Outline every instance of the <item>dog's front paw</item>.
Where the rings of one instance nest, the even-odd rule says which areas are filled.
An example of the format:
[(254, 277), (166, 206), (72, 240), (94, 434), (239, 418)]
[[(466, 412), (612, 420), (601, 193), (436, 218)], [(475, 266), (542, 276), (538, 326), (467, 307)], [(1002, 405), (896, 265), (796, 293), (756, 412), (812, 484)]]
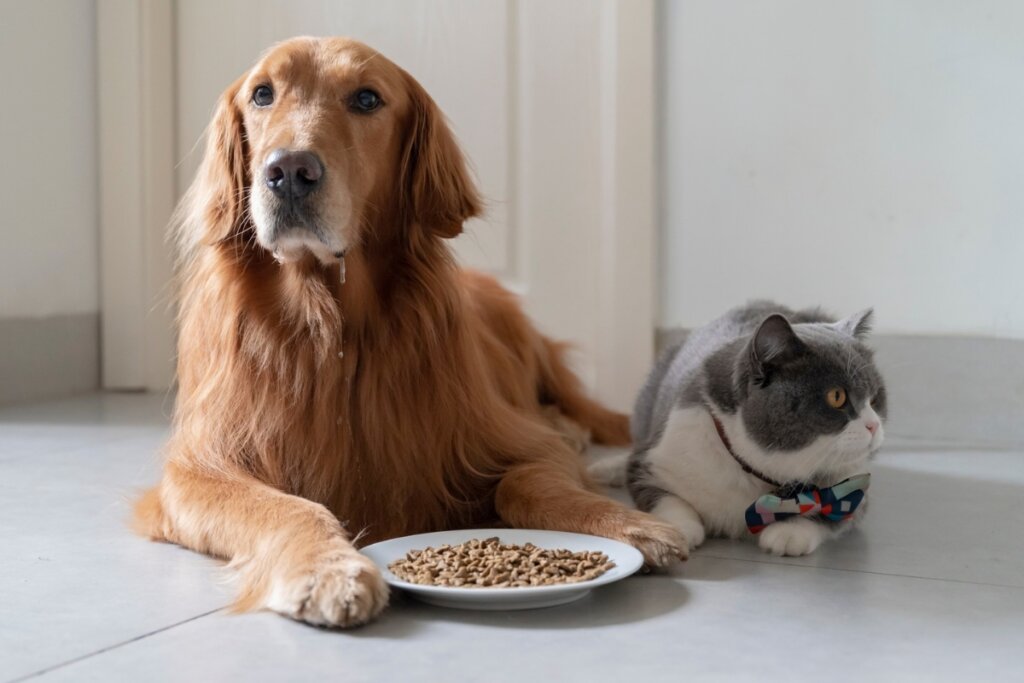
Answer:
[(371, 620), (385, 608), (388, 602), (388, 588), (378, 568), (367, 558), (348, 546), (320, 554), (303, 570), (275, 580), (267, 602), (268, 608), (297, 620), (320, 626), (351, 627), (363, 624)]
[(798, 556), (810, 554), (820, 545), (825, 538), (825, 532), (820, 524), (805, 518), (792, 518), (792, 519), (768, 525), (761, 533), (759, 539), (759, 546), (765, 551), (778, 556)]
[(675, 559), (687, 560), (690, 543), (673, 525), (642, 512), (630, 511), (616, 533), (609, 535), (638, 549), (643, 555), (646, 564), (653, 567), (665, 567)]

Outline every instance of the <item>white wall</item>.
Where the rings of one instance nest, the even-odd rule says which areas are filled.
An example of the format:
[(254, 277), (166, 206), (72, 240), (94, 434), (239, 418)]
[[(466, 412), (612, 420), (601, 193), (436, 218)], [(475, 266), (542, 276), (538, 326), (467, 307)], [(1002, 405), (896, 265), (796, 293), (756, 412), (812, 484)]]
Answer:
[(58, 314), (96, 313), (98, 309), (98, 268), (96, 170), (95, 4), (87, 0), (0, 0), (0, 150), (3, 156), (0, 162), (0, 318), (40, 317)]
[(794, 305), (823, 304), (843, 314), (874, 304), (882, 332), (939, 333), (1024, 338), (1024, 60), (1024, 4), (1016, 0), (954, 1), (919, 0), (846, 2), (815, 0), (663, 0), (661, 4), (662, 180), (661, 325), (692, 327), (751, 297), (773, 297)]

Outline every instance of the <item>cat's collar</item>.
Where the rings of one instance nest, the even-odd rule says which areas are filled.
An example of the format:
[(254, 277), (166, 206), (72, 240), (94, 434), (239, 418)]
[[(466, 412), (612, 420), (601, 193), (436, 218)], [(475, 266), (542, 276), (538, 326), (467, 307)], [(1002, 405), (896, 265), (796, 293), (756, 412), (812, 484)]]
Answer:
[(781, 482), (752, 467), (735, 452), (725, 431), (723, 423), (721, 421), (709, 407), (708, 410), (721, 441), (726, 450), (741, 468), (745, 472), (776, 488), (778, 490), (782, 490), (787, 491), (791, 489), (797, 490), (803, 487), (803, 484), (799, 482)]

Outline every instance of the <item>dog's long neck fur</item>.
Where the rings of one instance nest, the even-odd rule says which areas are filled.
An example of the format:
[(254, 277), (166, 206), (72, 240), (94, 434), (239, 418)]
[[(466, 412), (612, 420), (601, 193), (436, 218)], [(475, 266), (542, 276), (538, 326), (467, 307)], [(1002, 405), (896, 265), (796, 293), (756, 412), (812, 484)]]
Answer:
[(203, 248), (186, 270), (188, 297), (181, 302), (181, 338), (176, 436), (187, 448), (205, 451), (204, 462), (224, 462), (226, 472), (241, 468), (273, 486), (327, 504), (354, 533), (364, 530), (372, 538), (466, 522), (485, 513), (478, 503), (464, 504), (493, 472), (482, 472), (475, 454), (481, 446), (459, 441), (477, 430), (460, 429), (460, 420), (472, 420), (482, 407), (465, 404), (479, 366), (460, 326), (465, 325), (457, 271), (447, 247), (438, 237), (418, 235), (419, 239), (367, 244), (346, 256), (346, 282), (341, 284), (338, 266), (324, 266), (311, 257), (281, 266), (258, 247), (231, 241)]

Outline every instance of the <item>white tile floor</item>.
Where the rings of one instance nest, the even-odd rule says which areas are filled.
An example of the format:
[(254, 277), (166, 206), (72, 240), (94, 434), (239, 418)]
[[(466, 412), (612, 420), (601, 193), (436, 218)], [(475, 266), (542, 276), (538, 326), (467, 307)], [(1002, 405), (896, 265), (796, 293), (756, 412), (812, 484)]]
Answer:
[(874, 468), (872, 508), (863, 529), (805, 559), (765, 557), (751, 543), (712, 541), (669, 575), (639, 576), (600, 590), (575, 605), (520, 613), (471, 613), (432, 608), (399, 597), (378, 622), (354, 632), (319, 631), (271, 614), (233, 616), (224, 612), (231, 595), (217, 562), (175, 547), (144, 542), (126, 531), (127, 500), (139, 486), (155, 481), (170, 401), (146, 395), (98, 395), (0, 411), (0, 682), (36, 676), (45, 681), (284, 681), (328, 677), (350, 681), (441, 681), (768, 680), (781, 677), (832, 681), (1024, 679), (1020, 656), (1024, 643), (1024, 452), (888, 449)]

